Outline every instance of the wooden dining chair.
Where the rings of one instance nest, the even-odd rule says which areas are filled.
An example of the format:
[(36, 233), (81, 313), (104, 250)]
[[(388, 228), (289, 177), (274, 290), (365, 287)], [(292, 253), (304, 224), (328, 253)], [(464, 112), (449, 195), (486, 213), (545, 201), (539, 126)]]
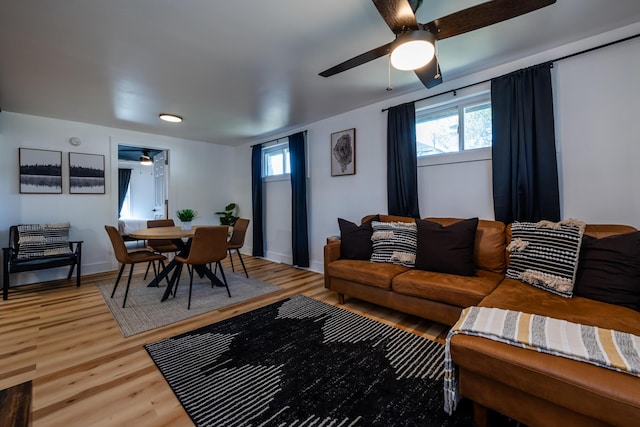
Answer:
[(207, 264), (216, 263), (216, 267), (220, 267), (221, 275), (229, 297), (231, 297), (227, 281), (220, 262), (227, 256), (227, 246), (228, 226), (205, 226), (196, 228), (191, 243), (188, 256), (185, 258), (179, 255), (175, 256), (174, 260), (179, 263), (179, 270), (177, 273), (177, 279), (174, 292), (176, 292), (183, 264), (193, 267), (188, 269), (190, 276), (188, 307), (190, 310), (193, 282), (193, 278), (195, 267), (201, 266), (207, 269)]
[[(175, 255), (179, 250), (175, 243), (168, 239), (149, 239), (147, 242), (147, 247), (157, 253), (163, 254), (172, 253)], [(147, 220), (147, 228), (168, 227), (173, 227), (175, 224), (173, 219), (161, 219), (157, 220)], [(156, 268), (155, 262), (149, 262), (143, 279), (146, 279), (151, 266), (153, 266), (154, 272), (157, 276), (158, 271)]]
[(161, 266), (164, 268), (164, 262), (167, 258), (160, 254), (156, 253), (149, 249), (142, 249), (128, 252), (123, 239), (115, 227), (111, 226), (105, 225), (105, 229), (111, 241), (116, 259), (121, 265), (111, 296), (113, 298), (126, 265), (130, 265), (128, 279), (123, 302), (123, 309), (125, 305), (131, 281), (134, 264), (159, 261)]
[(247, 279), (249, 276), (239, 249), (243, 248), (246, 233), (250, 220), (241, 218), (236, 221), (236, 222), (233, 228), (233, 232), (231, 237), (228, 242), (227, 247), (231, 263), (232, 269), (235, 272), (233, 261), (232, 250), (236, 249), (235, 250), (239, 258)]

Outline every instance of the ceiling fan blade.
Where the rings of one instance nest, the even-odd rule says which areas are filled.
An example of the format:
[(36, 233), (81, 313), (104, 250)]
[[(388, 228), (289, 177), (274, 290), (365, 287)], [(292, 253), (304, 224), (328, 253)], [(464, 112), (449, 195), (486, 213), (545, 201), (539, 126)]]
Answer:
[(387, 44), (371, 50), (348, 60), (318, 74), (324, 77), (328, 77), (361, 65), (378, 58), (387, 55), (393, 42)]
[(442, 76), (440, 72), (439, 64), (436, 56), (426, 65), (418, 69), (414, 70), (415, 73), (424, 85), (429, 89), (434, 87), (442, 83)]
[[(413, 9), (408, 0), (373, 0), (373, 2), (380, 14), (391, 30), (396, 34), (398, 34), (404, 31), (420, 29), (419, 28)], [(418, 4), (416, 8), (420, 5)]]
[(441, 40), (488, 26), (528, 13), (555, 3), (557, 0), (494, 0), (474, 6), (446, 16), (426, 24), (424, 27), (434, 34), (437, 40)]

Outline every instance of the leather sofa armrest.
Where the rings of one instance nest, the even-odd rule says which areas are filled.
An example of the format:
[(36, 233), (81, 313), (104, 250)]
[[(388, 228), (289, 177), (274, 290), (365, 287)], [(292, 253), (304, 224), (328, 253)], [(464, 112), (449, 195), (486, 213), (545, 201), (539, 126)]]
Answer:
[(329, 263), (338, 260), (340, 256), (341, 243), (339, 239), (333, 240), (328, 240), (328, 242), (324, 247), (324, 273), (325, 287), (330, 289), (329, 277), (327, 273)]
[(331, 240), (325, 245), (324, 249), (324, 253), (325, 267), (329, 263), (339, 259), (341, 254), (341, 244), (340, 240)]

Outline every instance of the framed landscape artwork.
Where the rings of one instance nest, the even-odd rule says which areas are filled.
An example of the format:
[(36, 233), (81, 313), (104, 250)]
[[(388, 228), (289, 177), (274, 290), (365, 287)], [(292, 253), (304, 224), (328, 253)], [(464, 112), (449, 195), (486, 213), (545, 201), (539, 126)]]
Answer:
[(70, 194), (105, 194), (105, 174), (104, 155), (77, 153), (69, 152), (69, 190)]
[(27, 194), (32, 193), (48, 194), (46, 193), (58, 194), (62, 193), (62, 151), (56, 151), (36, 149), (19, 148), (19, 155), (20, 193)]
[(342, 131), (331, 134), (331, 175), (333, 176), (352, 175), (356, 173), (356, 153), (355, 128)]

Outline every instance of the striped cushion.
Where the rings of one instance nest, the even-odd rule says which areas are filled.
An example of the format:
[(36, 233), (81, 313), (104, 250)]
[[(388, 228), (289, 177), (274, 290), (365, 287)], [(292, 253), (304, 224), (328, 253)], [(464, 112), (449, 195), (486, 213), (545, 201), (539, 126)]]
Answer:
[(567, 220), (556, 223), (543, 221), (537, 223), (517, 222), (512, 224), (512, 239), (507, 249), (510, 253), (510, 261), (506, 274), (508, 278), (516, 279), (565, 297), (572, 297), (582, 238), (585, 227), (584, 223), (573, 220)]
[(384, 262), (398, 264), (408, 267), (414, 267), (415, 263), (417, 240), (417, 229), (415, 223), (393, 222), (384, 222), (372, 221), (373, 233), (371, 238), (372, 242), (373, 250), (370, 261), (375, 262)]
[(17, 259), (26, 259), (47, 256), (72, 254), (69, 245), (69, 234), (70, 224), (66, 221), (65, 223), (45, 224), (27, 224), (18, 226), (18, 237), (19, 250), (17, 255)]

